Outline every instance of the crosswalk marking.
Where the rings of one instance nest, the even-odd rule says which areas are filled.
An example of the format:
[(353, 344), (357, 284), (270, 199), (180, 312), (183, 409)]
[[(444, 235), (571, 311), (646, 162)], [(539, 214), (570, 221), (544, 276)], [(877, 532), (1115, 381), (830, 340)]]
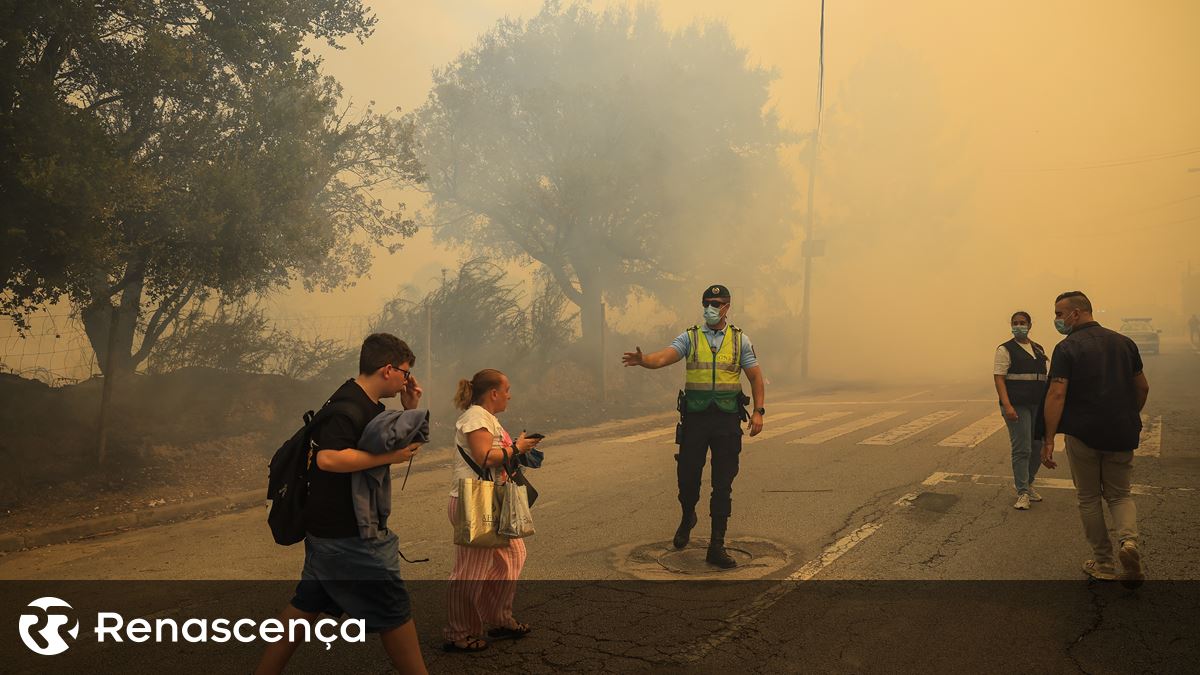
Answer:
[(1147, 415), (1142, 415), (1143, 427), (1139, 443), (1139, 447), (1135, 450), (1135, 456), (1140, 456), (1159, 457), (1161, 450), (1162, 422), (1162, 417), (1158, 416), (1151, 418)]
[(782, 420), (800, 416), (806, 413), (802, 411), (795, 412), (789, 412), (779, 413), (772, 415), (770, 419), (773, 423)]
[(554, 441), (556, 445), (573, 441), (586, 436), (595, 436), (606, 437), (621, 433), (627, 429), (631, 429), (650, 424), (665, 424), (670, 423), (673, 417), (677, 417), (677, 413), (655, 413), (655, 414), (626, 419), (616, 420), (595, 425), (559, 431), (554, 433)]
[[(882, 405), (893, 404), (900, 401), (891, 400), (860, 401), (817, 400), (797, 400), (780, 403), (771, 403), (773, 409), (788, 406), (849, 406)], [(943, 399), (911, 401), (923, 405), (961, 404), (976, 403), (996, 403), (996, 397), (981, 399)]]
[(1001, 428), (1005, 426), (1006, 422), (1001, 414), (997, 412), (980, 419), (939, 442), (938, 446), (949, 447), (975, 447)]
[(787, 442), (791, 444), (801, 444), (816, 445), (893, 418), (903, 414), (903, 411), (885, 411), (861, 418)]
[(891, 445), (907, 439), (942, 422), (958, 415), (962, 411), (954, 410), (941, 410), (924, 416), (888, 430), (859, 442), (863, 445)]
[(751, 438), (747, 436), (745, 442), (756, 442), (791, 433), (798, 430), (844, 417), (850, 414), (850, 412), (844, 411), (827, 413), (786, 425), (764, 427), (763, 431), (757, 436)]
[[(934, 487), (943, 483), (958, 483), (991, 486), (1003, 485), (1012, 486), (1012, 477), (1008, 476), (943, 472), (935, 472), (921, 483), (926, 487)], [(1131, 493), (1137, 495), (1156, 494), (1166, 492), (1193, 492), (1193, 488), (1165, 488), (1157, 486), (1138, 484), (1131, 484), (1130, 489)], [(1074, 490), (1074, 484), (1070, 479), (1058, 478), (1043, 478), (1039, 476), (1033, 485), (1039, 489), (1046, 488), (1068, 490)]]
[(666, 438), (674, 435), (674, 428), (667, 430), (660, 428), (635, 434), (606, 439), (606, 443), (634, 443), (648, 441), (659, 438)]
[[(606, 439), (605, 443), (622, 443), (629, 444), (643, 442), (662, 442), (675, 437), (675, 428), (673, 426), (668, 429), (659, 428), (635, 434)], [(773, 420), (780, 420), (800, 416), (804, 412), (785, 412), (773, 416)], [(764, 434), (767, 432), (764, 428)]]

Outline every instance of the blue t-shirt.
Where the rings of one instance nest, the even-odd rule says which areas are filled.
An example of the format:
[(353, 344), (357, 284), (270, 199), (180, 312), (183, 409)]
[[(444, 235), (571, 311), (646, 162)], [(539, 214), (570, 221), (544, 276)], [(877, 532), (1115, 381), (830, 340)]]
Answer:
[[(741, 340), (741, 351), (738, 365), (743, 369), (747, 369), (757, 365), (757, 359), (749, 337), (743, 332)], [(700, 330), (707, 340), (711, 349), (716, 350), (720, 348), (726, 329), (717, 330), (710, 328), (706, 325), (701, 325)], [(671, 345), (679, 354), (681, 358), (686, 358), (690, 352), (691, 346), (690, 328), (674, 339)]]

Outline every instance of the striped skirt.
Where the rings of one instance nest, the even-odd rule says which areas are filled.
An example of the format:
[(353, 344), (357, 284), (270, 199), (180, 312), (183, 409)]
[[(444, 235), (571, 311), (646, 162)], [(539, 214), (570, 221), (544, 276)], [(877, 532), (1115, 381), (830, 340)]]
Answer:
[[(526, 549), (523, 539), (512, 539), (508, 547), (484, 548), (455, 545), (455, 563), (449, 579), (448, 625), (443, 634), (447, 641), (459, 641), (472, 637), (483, 637), (485, 625), (496, 627), (512, 627), (516, 623), (511, 613), (516, 590), (516, 584), (526, 560)], [(452, 525), (456, 523), (458, 498), (450, 497), (448, 507), (448, 516)]]

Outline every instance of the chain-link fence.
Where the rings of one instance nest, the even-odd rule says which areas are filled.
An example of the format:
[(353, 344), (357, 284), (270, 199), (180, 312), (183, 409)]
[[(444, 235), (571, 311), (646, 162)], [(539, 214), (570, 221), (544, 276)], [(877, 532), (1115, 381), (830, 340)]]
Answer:
[(55, 387), (80, 382), (100, 373), (99, 365), (81, 322), (69, 309), (46, 309), (29, 317), (30, 328), (22, 333), (7, 319), (0, 321), (0, 372), (12, 373), (28, 379), (35, 379)]
[[(29, 316), (30, 328), (22, 333), (6, 318), (0, 320), (0, 372), (15, 374), (26, 379), (35, 379), (53, 387), (74, 384), (101, 374), (100, 364), (77, 314), (68, 309), (50, 308)], [(331, 340), (348, 349), (356, 348), (370, 331), (372, 317), (368, 315), (331, 315), (323, 316), (290, 314), (270, 319), (273, 328), (305, 340)]]

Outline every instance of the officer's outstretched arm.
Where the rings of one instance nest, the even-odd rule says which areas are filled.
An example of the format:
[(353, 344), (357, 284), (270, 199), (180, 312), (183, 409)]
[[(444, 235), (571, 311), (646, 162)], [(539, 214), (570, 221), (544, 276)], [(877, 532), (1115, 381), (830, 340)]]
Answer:
[(658, 369), (673, 364), (682, 358), (678, 351), (672, 346), (649, 354), (644, 354), (638, 346), (635, 352), (627, 352), (623, 354), (622, 361), (625, 366), (641, 366), (650, 369)]

